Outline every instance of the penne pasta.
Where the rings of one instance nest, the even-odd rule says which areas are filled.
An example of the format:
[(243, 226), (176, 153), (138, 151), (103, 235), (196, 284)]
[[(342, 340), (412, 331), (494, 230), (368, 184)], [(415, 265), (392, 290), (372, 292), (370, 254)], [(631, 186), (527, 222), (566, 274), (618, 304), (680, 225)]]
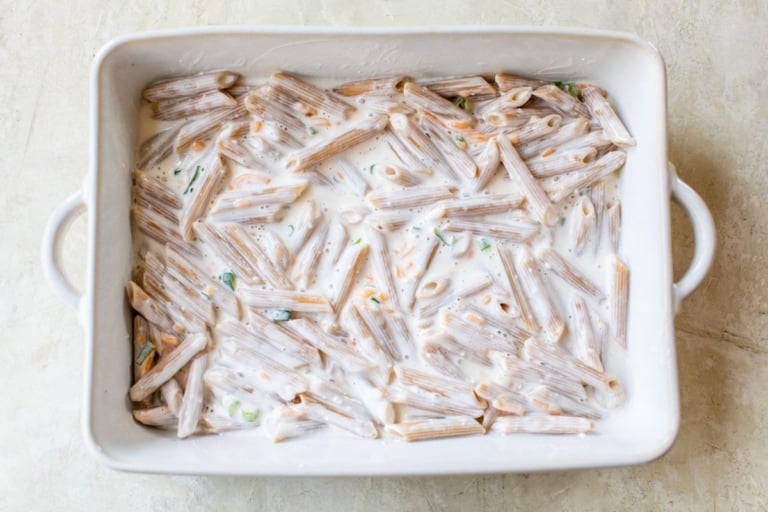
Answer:
[(456, 135), (451, 137), (443, 131), (436, 117), (428, 112), (422, 110), (421, 115), (422, 126), (425, 133), (431, 140), (440, 153), (444, 156), (444, 160), (452, 170), (452, 174), (459, 177), (470, 180), (476, 178), (478, 173), (478, 168), (476, 163), (462, 147), (466, 148), (467, 144), (465, 139), (460, 135)]
[(367, 201), (375, 208), (385, 209), (408, 208), (423, 206), (427, 205), (436, 201), (447, 199), (454, 197), (456, 187), (444, 185), (437, 185), (439, 186), (425, 187), (394, 191), (387, 191), (379, 190), (369, 192), (366, 196)]
[(328, 229), (327, 225), (323, 225), (316, 229), (306, 244), (297, 255), (296, 261), (291, 276), (293, 280), (304, 287), (308, 286), (313, 272), (316, 268), (321, 256), (322, 256)]
[(590, 164), (583, 170), (572, 175), (564, 175), (563, 179), (558, 181), (553, 181), (551, 185), (544, 183), (544, 188), (552, 201), (556, 203), (618, 170), (623, 166), (626, 159), (626, 154), (620, 151), (613, 151), (606, 154)]
[(497, 169), (501, 163), (498, 145), (495, 139), (492, 138), (486, 142), (480, 154), (475, 159), (478, 169), (477, 175), (471, 183), (471, 187), (474, 192), (479, 192), (483, 191), (496, 174)]
[(589, 117), (590, 113), (586, 106), (573, 96), (556, 85), (549, 84), (543, 85), (533, 90), (533, 95), (538, 98), (544, 101), (556, 110), (566, 116), (575, 118), (584, 117)]
[(475, 393), (480, 397), (488, 401), (493, 409), (508, 414), (514, 414), (520, 416), (526, 414), (526, 403), (524, 398), (515, 392), (496, 383), (490, 382), (484, 382), (479, 384), (475, 388)]
[(399, 298), (394, 279), (391, 262), (389, 258), (389, 252), (386, 241), (380, 231), (370, 226), (364, 226), (364, 232), (366, 240), (369, 244), (370, 250), (370, 259), (375, 277), (376, 282), (381, 290), (386, 291), (387, 299), (395, 309), (399, 309)]
[(499, 149), (501, 160), (511, 179), (518, 184), (526, 198), (528, 208), (537, 220), (543, 224), (548, 226), (553, 224), (556, 220), (556, 215), (551, 202), (524, 162), (506, 137), (497, 137), (496, 139)]
[(235, 245), (233, 241), (221, 230), (201, 221), (198, 221), (193, 224), (193, 229), (198, 238), (211, 248), (221, 261), (226, 262), (233, 271), (235, 275), (250, 284), (260, 284), (264, 281), (252, 265), (252, 261), (242, 254)]
[(593, 148), (581, 148), (545, 157), (538, 157), (531, 159), (526, 162), (532, 174), (537, 178), (544, 178), (581, 170), (588, 164), (593, 163), (597, 157), (597, 149)]
[(485, 428), (472, 417), (464, 416), (452, 416), (438, 419), (429, 419), (421, 421), (412, 421), (395, 424), (387, 425), (387, 431), (396, 435), (408, 441), (417, 441), (477, 434), (485, 434)]
[(573, 296), (569, 303), (569, 310), (572, 324), (573, 342), (573, 353), (583, 362), (600, 372), (604, 371), (599, 348), (587, 305), (581, 297), (577, 296)]
[(370, 188), (369, 185), (363, 177), (361, 172), (354, 168), (354, 167), (348, 160), (341, 158), (336, 161), (336, 171), (334, 175), (336, 179), (337, 179), (347, 186), (358, 196), (364, 197)]
[(546, 82), (540, 80), (529, 78), (507, 73), (497, 73), (495, 76), (495, 82), (498, 88), (502, 92), (506, 92), (514, 88), (525, 87), (537, 88), (545, 84)]
[(602, 302), (606, 297), (604, 293), (593, 283), (572, 265), (553, 249), (547, 248), (542, 251), (539, 256), (539, 260), (557, 276), (577, 291), (597, 302)]
[(133, 416), (135, 420), (144, 425), (152, 427), (165, 428), (175, 427), (178, 423), (178, 419), (168, 406), (163, 405), (155, 407), (143, 409), (135, 409), (133, 412)]
[[(179, 229), (184, 240), (188, 242), (193, 239), (193, 223), (204, 215), (211, 201), (222, 185), (227, 172), (227, 168), (220, 156), (216, 155), (207, 169), (197, 166), (194, 174), (185, 191), (191, 192), (191, 198), (185, 206), (180, 215)], [(195, 184), (198, 173), (202, 175)]]
[(407, 212), (379, 211), (381, 212), (371, 213), (365, 217), (365, 222), (369, 225), (383, 231), (388, 232), (398, 230), (413, 219), (413, 213)]
[(154, 212), (138, 205), (131, 206), (131, 219), (135, 227), (144, 234), (162, 244), (169, 244), (179, 251), (187, 254), (196, 256), (200, 255), (199, 249), (195, 246), (185, 243), (178, 229), (177, 225), (171, 224), (169, 220), (161, 216), (153, 215)]
[[(555, 150), (555, 154), (562, 149), (569, 148), (569, 143), (573, 144), (573, 147), (579, 148), (584, 147), (604, 147), (596, 140), (594, 145), (590, 143), (595, 136), (591, 134), (601, 132), (590, 132), (591, 139), (586, 139), (590, 126), (589, 119), (585, 118), (578, 118), (570, 122), (563, 124), (557, 129), (537, 139), (524, 143), (518, 144), (516, 148), (523, 159), (529, 159), (539, 156), (548, 151)], [(583, 143), (577, 143), (580, 139)]]
[(396, 145), (396, 154), (407, 164), (415, 165), (414, 171), (423, 168), (432, 169), (441, 173), (454, 182), (460, 182), (460, 176), (447, 161), (446, 157), (436, 145), (435, 141), (426, 134), (407, 117), (403, 114), (393, 114), (388, 117), (393, 139), (400, 141)]
[(487, 221), (479, 221), (471, 220), (457, 219), (448, 221), (443, 228), (446, 232), (459, 232), (464, 231), (475, 234), (489, 236), (518, 243), (527, 241), (539, 232), (539, 224), (517, 219), (510, 219), (503, 223)]
[(174, 144), (174, 150), (178, 153), (183, 152), (197, 140), (203, 139), (220, 129), (227, 122), (236, 121), (244, 117), (247, 113), (242, 104), (230, 109), (223, 109), (212, 111), (200, 116), (184, 125), (179, 131)]
[(549, 290), (540, 274), (539, 268), (527, 249), (520, 251), (514, 265), (521, 285), (538, 325), (543, 329), (549, 342), (556, 344), (563, 334), (565, 325), (554, 304)]
[(439, 242), (436, 238), (431, 238), (416, 255), (413, 267), (413, 271), (407, 276), (408, 278), (404, 284), (403, 293), (405, 304), (408, 309), (412, 309), (414, 304), (417, 290), (424, 276), (428, 270), (437, 250)]
[(558, 347), (550, 343), (543, 343), (531, 337), (525, 343), (523, 352), (527, 360), (543, 365), (570, 378), (609, 392), (617, 384), (617, 380), (594, 369)]
[(240, 256), (240, 261), (245, 260), (262, 280), (275, 288), (283, 290), (291, 290), (294, 286), (288, 278), (267, 256), (262, 248), (247, 232), (243, 227), (237, 224), (226, 224), (221, 229), (231, 242), (231, 245)]
[(492, 428), (493, 431), (503, 434), (522, 433), (539, 434), (584, 434), (594, 429), (594, 424), (591, 420), (579, 417), (567, 416), (530, 415), (528, 416), (502, 416), (495, 419)]
[[(598, 231), (596, 217), (596, 210), (595, 206), (588, 196), (581, 196), (573, 207), (573, 215), (570, 228), (570, 235), (573, 248), (575, 253), (581, 255), (584, 251), (589, 240), (593, 238), (597, 238)], [(596, 240), (596, 245), (600, 240)]]
[(295, 77), (281, 72), (273, 74), (270, 79), (270, 85), (275, 89), (291, 97), (294, 101), (304, 103), (320, 111), (325, 112), (334, 117), (345, 118), (356, 108), (332, 96), (320, 89)]
[(439, 309), (457, 301), (465, 299), (491, 286), (493, 280), (486, 275), (472, 282), (460, 286), (456, 286), (450, 293), (444, 294), (421, 306), (416, 310), (420, 317), (434, 315)]
[(327, 298), (320, 295), (313, 295), (301, 292), (286, 290), (269, 290), (258, 288), (241, 288), (239, 291), (244, 302), (255, 308), (270, 309), (282, 309), (299, 312), (308, 313), (332, 313), (333, 309)]
[(307, 342), (316, 348), (329, 356), (346, 370), (353, 373), (360, 372), (370, 369), (373, 364), (347, 344), (330, 335), (324, 331), (316, 324), (306, 319), (295, 319), (286, 323), (287, 327), (298, 335)]
[(620, 234), (621, 212), (621, 207), (619, 202), (613, 202), (608, 208), (606, 212), (609, 240), (613, 251), (618, 253)]
[(594, 87), (588, 86), (581, 90), (581, 94), (588, 109), (593, 118), (598, 122), (612, 143), (619, 147), (626, 146), (634, 146), (636, 143), (608, 101), (598, 89)]
[(172, 210), (177, 210), (181, 208), (183, 204), (180, 197), (160, 181), (145, 173), (137, 171), (133, 171), (133, 178), (141, 197), (146, 198), (153, 207), (157, 209), (163, 207)]
[(330, 408), (325, 404), (316, 401), (305, 395), (302, 395), (300, 404), (295, 408), (311, 419), (325, 423), (350, 432), (361, 437), (374, 439), (380, 436), (373, 422), (367, 419), (342, 414)]
[(264, 121), (273, 122), (292, 131), (303, 131), (305, 128), (304, 122), (300, 119), (296, 113), (284, 107), (278, 103), (268, 99), (270, 95), (269, 87), (254, 89), (244, 98), (243, 102), (244, 106), (248, 112), (255, 115)]
[(611, 261), (610, 268), (610, 280), (612, 293), (611, 310), (611, 323), (612, 329), (611, 336), (621, 347), (627, 347), (627, 323), (629, 292), (629, 270), (619, 258), (614, 256)]
[(175, 416), (179, 416), (180, 411), (182, 404), (183, 392), (175, 378), (171, 378), (166, 383), (161, 386), (160, 390), (163, 401)]
[(401, 76), (386, 77), (349, 82), (340, 85), (334, 88), (334, 92), (343, 96), (357, 96), (361, 95), (372, 96), (390, 96), (402, 90), (403, 83), (408, 79)]
[(420, 110), (427, 111), (440, 116), (446, 119), (470, 122), (470, 124), (473, 120), (473, 116), (466, 111), (456, 106), (455, 104), (436, 94), (427, 88), (412, 82), (406, 82), (403, 88), (405, 102), (416, 110)]
[(488, 83), (482, 76), (469, 76), (467, 77), (461, 77), (442, 79), (437, 79), (423, 80), (418, 82), (419, 85), (425, 87), (437, 95), (447, 98), (453, 98), (457, 97), (470, 98), (473, 100), (481, 100), (489, 98), (495, 98), (498, 94), (495, 88)]
[(196, 96), (157, 102), (153, 117), (160, 120), (167, 121), (172, 121), (194, 116), (218, 109), (237, 107), (238, 103), (233, 97), (226, 93), (216, 90), (203, 93)]
[(188, 96), (193, 96), (202, 92), (226, 89), (234, 85), (240, 77), (239, 74), (227, 71), (215, 71), (217, 72), (204, 73), (155, 82), (144, 89), (143, 96), (147, 101), (156, 102), (163, 100), (168, 100)]
[(188, 437), (197, 432), (200, 419), (202, 414), (203, 400), (203, 375), (207, 367), (208, 358), (207, 354), (203, 353), (198, 355), (190, 362), (187, 382), (178, 416), (178, 423), (177, 436), (182, 439)]
[(360, 244), (348, 245), (339, 258), (331, 284), (330, 301), (335, 311), (341, 311), (346, 302), (357, 274), (360, 269), (362, 261), (368, 253), (369, 247), (365, 242)]
[(134, 282), (130, 281), (127, 287), (127, 295), (132, 308), (138, 312), (148, 321), (164, 329), (170, 328), (172, 324), (170, 319), (163, 310), (163, 308), (138, 285)]

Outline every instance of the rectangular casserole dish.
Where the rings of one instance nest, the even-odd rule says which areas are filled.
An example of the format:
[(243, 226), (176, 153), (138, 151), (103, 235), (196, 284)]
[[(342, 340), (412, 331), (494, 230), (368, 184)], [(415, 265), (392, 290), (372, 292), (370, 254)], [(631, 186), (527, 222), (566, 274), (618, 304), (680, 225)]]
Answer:
[[(503, 28), (384, 29), (300, 29), (210, 28), (170, 31), (122, 37), (108, 44), (96, 58), (92, 71), (91, 168), (84, 191), (74, 195), (55, 212), (45, 236), (43, 258), (51, 281), (79, 311), (86, 335), (84, 431), (88, 446), (105, 465), (121, 470), (183, 474), (282, 475), (361, 475), (470, 473), (526, 471), (635, 464), (654, 459), (669, 449), (678, 430), (679, 415), (673, 322), (676, 306), (703, 278), (713, 257), (714, 229), (708, 211), (696, 194), (677, 179), (667, 161), (666, 100), (665, 68), (659, 53), (649, 44), (631, 35), (593, 31)], [(620, 190), (623, 213), (621, 254), (631, 271), (628, 352), (616, 375), (627, 390), (627, 402), (597, 423), (596, 432), (587, 436), (493, 435), (412, 443), (385, 440), (369, 441), (331, 430), (276, 445), (264, 438), (236, 433), (179, 440), (171, 433), (146, 428), (133, 421), (126, 392), (131, 382), (130, 310), (124, 294), (131, 268), (130, 192), (141, 92), (146, 84), (161, 77), (188, 74), (213, 69), (268, 73), (279, 70), (343, 81), (398, 73), (417, 77), (486, 74), (505, 71), (551, 80), (591, 80), (605, 87), (638, 145), (629, 150)], [(89, 270), (85, 294), (79, 297), (61, 273), (56, 252), (65, 223), (85, 205), (89, 213)], [(669, 205), (670, 193), (679, 200), (693, 221), (697, 244), (692, 267), (678, 284), (672, 283)]]

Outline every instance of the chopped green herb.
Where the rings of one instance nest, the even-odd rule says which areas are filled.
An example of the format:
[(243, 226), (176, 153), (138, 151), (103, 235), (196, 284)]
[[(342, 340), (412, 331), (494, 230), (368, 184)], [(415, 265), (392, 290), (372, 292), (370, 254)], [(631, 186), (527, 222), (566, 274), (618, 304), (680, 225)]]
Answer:
[(576, 88), (576, 86), (574, 82), (569, 82), (565, 84), (565, 90), (570, 94), (573, 96), (578, 96), (578, 92)]
[(353, 243), (353, 245), (357, 245), (361, 243), (362, 242), (362, 238), (357, 238)]
[(491, 248), (491, 244), (485, 239), (481, 239), (480, 242), (480, 249), (481, 251), (485, 251)]
[(454, 99), (454, 104), (458, 107), (466, 111), (467, 112), (471, 112), (473, 106), (471, 101), (467, 98), (462, 97), (458, 97)]
[(436, 226), (433, 230), (434, 235), (441, 241), (443, 245), (451, 245), (444, 237), (442, 233), (439, 231), (437, 227)]
[(233, 400), (235, 401), (231, 402), (228, 408), (228, 413), (230, 417), (234, 417), (236, 411), (239, 406), (240, 406), (241, 402), (237, 400)]
[(286, 309), (275, 309), (267, 311), (268, 318), (275, 322), (282, 322), (287, 321), (291, 319), (292, 315), (291, 311)]
[(565, 224), (566, 220), (566, 218), (564, 217), (562, 217), (559, 222), (559, 225), (562, 226)]
[(251, 411), (243, 409), (241, 412), (243, 419), (247, 422), (252, 423), (256, 421), (257, 421), (260, 412), (258, 409), (256, 410)]
[(552, 84), (562, 89), (564, 84), (562, 81), (553, 81)]
[(465, 138), (461, 135), (456, 135), (455, 138), (458, 142), (466, 143), (464, 142), (466, 142)]
[(208, 300), (211, 300), (211, 296), (207, 293), (205, 291), (201, 291), (200, 294)]
[(371, 295), (370, 300), (378, 304), (381, 304), (381, 301), (376, 297)]
[(413, 226), (412, 229), (414, 231), (421, 231), (422, 228), (418, 226)]
[(233, 272), (229, 271), (222, 273), (219, 277), (219, 278), (222, 282), (224, 284), (232, 290), (234, 291), (234, 280), (235, 276)]
[(135, 364), (140, 367), (155, 349), (155, 345), (150, 341), (146, 341), (136, 358)]
[(373, 174), (374, 168), (376, 164), (371, 164), (369, 167), (370, 174)]
[(317, 134), (318, 132), (318, 131), (315, 127), (311, 126), (310, 125), (307, 129), (309, 135), (312, 136)]
[(335, 183), (340, 183), (339, 179), (335, 176), (333, 176), (332, 179)]
[(199, 176), (199, 174), (202, 170), (201, 166), (196, 166), (194, 173), (190, 181), (184, 191), (183, 194), (188, 194), (186, 193), (190, 192), (192, 186), (195, 182)]
[(177, 175), (181, 173), (182, 172), (182, 168), (177, 168), (173, 170), (173, 175)]
[(289, 230), (288, 232), (288, 236), (292, 236), (293, 235), (295, 230), (294, 225), (290, 224), (292, 225), (288, 225)]

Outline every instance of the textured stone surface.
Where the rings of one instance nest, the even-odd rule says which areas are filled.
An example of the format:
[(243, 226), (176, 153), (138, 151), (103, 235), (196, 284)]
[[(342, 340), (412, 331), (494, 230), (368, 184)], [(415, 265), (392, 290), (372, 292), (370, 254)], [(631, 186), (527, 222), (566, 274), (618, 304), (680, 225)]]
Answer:
[[(768, 24), (768, 3), (760, 0), (731, 2), (639, 0), (634, 2), (501, 0), (370, 1), (333, 0), (220, 2), (140, 1), (0, 2), (0, 223), (1, 252), (0, 297), (0, 383), (6, 391), (0, 423), (0, 510), (392, 510), (405, 511), (440, 510), (755, 510), (768, 508), (768, 403), (764, 400), (768, 374), (768, 292), (765, 287), (768, 250), (767, 175), (768, 91), (765, 29)], [(658, 45), (668, 64), (670, 153), (682, 177), (694, 186), (709, 204), (719, 228), (718, 260), (706, 282), (684, 304), (676, 323), (682, 407), (681, 432), (672, 450), (657, 461), (640, 467), (556, 473), (435, 478), (259, 479), (170, 477), (121, 474), (103, 468), (87, 454), (80, 431), (84, 349), (75, 313), (49, 290), (39, 264), (40, 237), (51, 209), (81, 184), (87, 169), (89, 63), (102, 44), (117, 35), (154, 28), (236, 23), (328, 25), (527, 24), (596, 27), (634, 32)], [(66, 267), (76, 280), (82, 277), (86, 222), (79, 219), (68, 234)], [(673, 218), (675, 269), (680, 276), (693, 249), (692, 235), (684, 216), (678, 211)]]

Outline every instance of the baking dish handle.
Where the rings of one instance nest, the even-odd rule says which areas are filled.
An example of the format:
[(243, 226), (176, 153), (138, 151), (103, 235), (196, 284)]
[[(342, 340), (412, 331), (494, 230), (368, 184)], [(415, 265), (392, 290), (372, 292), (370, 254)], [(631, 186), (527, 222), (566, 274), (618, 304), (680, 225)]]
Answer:
[(63, 234), (77, 215), (86, 210), (87, 203), (81, 190), (69, 197), (55, 209), (44, 232), (42, 247), (42, 260), (45, 274), (49, 282), (66, 301), (80, 312), (83, 296), (72, 285), (64, 275), (61, 260), (61, 243)]
[(674, 165), (669, 162), (670, 187), (673, 200), (684, 209), (692, 225), (695, 240), (693, 257), (690, 266), (680, 280), (673, 284), (673, 296), (675, 312), (679, 311), (680, 303), (700, 285), (713, 263), (715, 253), (716, 233), (714, 222), (711, 213), (702, 199), (693, 189), (679, 178)]

